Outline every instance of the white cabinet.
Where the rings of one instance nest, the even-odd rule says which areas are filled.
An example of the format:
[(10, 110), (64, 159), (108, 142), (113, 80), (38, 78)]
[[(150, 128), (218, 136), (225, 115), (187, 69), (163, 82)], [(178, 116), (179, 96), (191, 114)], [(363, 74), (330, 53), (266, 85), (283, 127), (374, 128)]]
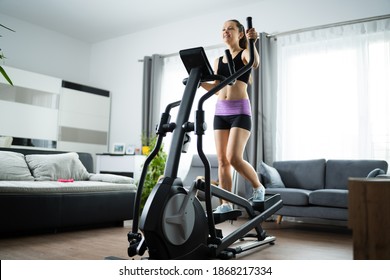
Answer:
[(0, 136), (8, 136), (13, 138), (12, 145), (54, 149), (65, 151), (87, 152), (92, 154), (103, 153), (108, 151), (111, 100), (109, 91), (66, 81), (53, 77), (9, 67), (4, 67), (13, 82), (14, 86), (9, 85), (7, 81), (0, 74)]
[(57, 148), (61, 150), (84, 151), (93, 154), (108, 152), (108, 140), (110, 116), (110, 95), (109, 91), (95, 88), (66, 81), (63, 81), (61, 90), (58, 117), (58, 139)]
[(137, 183), (140, 178), (141, 174), (143, 165), (146, 157), (142, 155), (127, 155), (105, 154), (96, 154), (96, 173), (108, 173), (113, 174), (122, 175), (134, 178)]
[(58, 112), (59, 94), (61, 86), (61, 80), (57, 78), (52, 77), (5, 66), (6, 71), (15, 85), (11, 87), (0, 74), (0, 116), (1, 122), (0, 131), (0, 135), (13, 137), (15, 146), (25, 142), (30, 144), (30, 146), (38, 146), (48, 148), (55, 148), (56, 146), (58, 131)]

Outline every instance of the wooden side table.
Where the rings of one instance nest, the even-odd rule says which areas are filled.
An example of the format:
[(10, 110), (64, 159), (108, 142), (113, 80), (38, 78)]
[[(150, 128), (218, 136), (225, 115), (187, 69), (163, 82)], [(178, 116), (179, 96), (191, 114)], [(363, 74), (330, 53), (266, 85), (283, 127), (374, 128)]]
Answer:
[(351, 178), (349, 181), (349, 221), (348, 226), (353, 230), (353, 259), (366, 260), (390, 259), (390, 179), (363, 179)]

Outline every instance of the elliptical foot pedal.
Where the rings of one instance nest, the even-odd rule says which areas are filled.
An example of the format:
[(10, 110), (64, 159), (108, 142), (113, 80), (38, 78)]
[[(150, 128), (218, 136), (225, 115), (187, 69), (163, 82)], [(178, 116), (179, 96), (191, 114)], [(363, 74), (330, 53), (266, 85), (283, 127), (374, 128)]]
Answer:
[(251, 197), (250, 202), (252, 206), (255, 211), (262, 212), (271, 207), (275, 204), (279, 202), (281, 199), (280, 194), (276, 194), (270, 195), (271, 194), (267, 194), (265, 195), (265, 199), (264, 201), (254, 202)]
[(236, 210), (229, 211), (224, 213), (213, 213), (214, 219), (215, 224), (218, 224), (228, 220), (238, 220), (236, 219), (242, 215), (242, 214), (241, 210), (236, 209)]
[(266, 209), (265, 206), (265, 201), (251, 201), (252, 208), (256, 211), (261, 212), (262, 212)]

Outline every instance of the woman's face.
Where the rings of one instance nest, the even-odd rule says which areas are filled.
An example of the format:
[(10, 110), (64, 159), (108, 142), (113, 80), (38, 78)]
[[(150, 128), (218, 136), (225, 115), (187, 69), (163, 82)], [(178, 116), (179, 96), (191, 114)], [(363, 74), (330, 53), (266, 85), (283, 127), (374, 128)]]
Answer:
[(232, 21), (226, 21), (223, 26), (222, 31), (222, 35), (223, 41), (227, 44), (231, 45), (238, 42), (243, 35), (241, 31), (240, 33), (236, 23)]

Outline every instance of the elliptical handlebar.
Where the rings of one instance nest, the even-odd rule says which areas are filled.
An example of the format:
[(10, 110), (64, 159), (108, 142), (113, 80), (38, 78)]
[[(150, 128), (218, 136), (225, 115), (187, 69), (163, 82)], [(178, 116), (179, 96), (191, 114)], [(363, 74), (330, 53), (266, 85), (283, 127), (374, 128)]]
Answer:
[[(229, 72), (231, 76), (234, 72), (235, 74), (235, 67), (233, 59), (231, 54), (229, 50), (227, 48), (225, 51), (225, 55), (227, 59)], [(231, 85), (235, 84), (236, 80), (235, 78), (231, 83), (228, 84)]]
[(142, 194), (147, 173), (148, 166), (156, 156), (161, 148), (163, 139), (166, 135), (167, 132), (171, 132), (175, 129), (176, 125), (174, 123), (170, 123), (170, 110), (175, 107), (179, 106), (181, 104), (181, 100), (174, 102), (167, 105), (165, 111), (162, 113), (160, 121), (156, 129), (156, 133), (158, 136), (157, 140), (153, 149), (148, 156), (145, 161), (142, 170), (136, 194), (133, 211), (133, 220), (132, 233), (137, 234), (139, 227), (139, 214), (141, 199)]

